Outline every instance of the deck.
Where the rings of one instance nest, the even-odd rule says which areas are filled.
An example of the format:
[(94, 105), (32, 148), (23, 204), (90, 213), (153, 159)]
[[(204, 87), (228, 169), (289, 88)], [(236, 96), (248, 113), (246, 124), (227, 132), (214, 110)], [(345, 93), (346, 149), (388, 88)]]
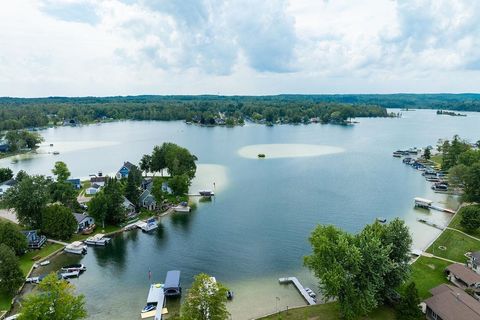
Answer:
[(292, 282), (303, 297), (307, 302), (310, 305), (314, 305), (316, 304), (315, 300), (311, 297), (309, 295), (306, 291), (302, 284), (300, 282), (296, 277), (287, 277), (285, 278), (279, 278), (279, 283), (283, 284), (287, 284), (291, 282)]
[(150, 287), (147, 299), (147, 304), (157, 304), (157, 309), (153, 311), (141, 314), (142, 319), (146, 319), (149, 318), (154, 317), (154, 320), (162, 320), (163, 315), (167, 312), (165, 308), (163, 308), (165, 301), (164, 289), (163, 285), (156, 284), (152, 284)]

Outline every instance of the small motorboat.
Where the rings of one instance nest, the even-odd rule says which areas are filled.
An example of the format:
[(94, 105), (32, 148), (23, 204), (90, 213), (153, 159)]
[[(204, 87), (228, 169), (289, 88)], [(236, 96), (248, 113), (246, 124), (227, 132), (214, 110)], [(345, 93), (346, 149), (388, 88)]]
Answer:
[(381, 223), (386, 223), (387, 219), (383, 217), (377, 217), (376, 220)]
[(158, 224), (155, 218), (151, 218), (147, 220), (145, 224), (141, 226), (142, 231), (145, 232), (149, 232), (158, 228)]
[(87, 253), (87, 246), (82, 243), (83, 242), (78, 241), (74, 241), (74, 242), (66, 246), (64, 250), (66, 252), (81, 255), (83, 255)]
[(156, 305), (152, 304), (147, 304), (142, 310), (141, 312), (144, 313), (152, 311), (156, 309)]
[(46, 260), (39, 263), (40, 266), (45, 266), (50, 264), (50, 261), (48, 260)]
[(261, 153), (259, 155), (258, 153), (258, 158), (265, 158), (266, 157), (265, 154)]
[(188, 206), (187, 202), (183, 202), (178, 205), (174, 207), (173, 208), (175, 212), (190, 212), (191, 210), (192, 209)]
[(229, 291), (231, 290), (227, 291), (227, 298), (228, 300), (232, 300), (234, 296), (234, 295), (233, 291)]
[(54, 150), (53, 155), (58, 155), (61, 153), (59, 151), (55, 151)]
[(204, 197), (209, 197), (214, 196), (214, 192), (210, 190), (201, 190), (200, 189), (199, 194)]

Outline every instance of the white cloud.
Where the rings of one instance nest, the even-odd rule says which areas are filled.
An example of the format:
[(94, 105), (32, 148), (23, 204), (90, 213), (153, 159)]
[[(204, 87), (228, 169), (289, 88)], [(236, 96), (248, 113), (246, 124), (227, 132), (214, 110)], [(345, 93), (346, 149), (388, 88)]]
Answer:
[(480, 3), (463, 0), (452, 1), (446, 0), (331, 0), (327, 1), (305, 0), (187, 0), (183, 1), (167, 0), (20, 0), (3, 3), (0, 14), (0, 95), (21, 96), (150, 94), (198, 94), (203, 93), (240, 94), (371, 92), (439, 92), (478, 91), (480, 58)]

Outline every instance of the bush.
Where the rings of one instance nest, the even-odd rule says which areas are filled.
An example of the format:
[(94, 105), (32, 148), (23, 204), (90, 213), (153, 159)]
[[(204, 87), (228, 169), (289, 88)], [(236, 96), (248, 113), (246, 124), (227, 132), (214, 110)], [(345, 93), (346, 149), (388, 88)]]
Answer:
[(77, 229), (77, 222), (75, 218), (70, 209), (64, 206), (57, 204), (52, 205), (44, 209), (42, 216), (42, 231), (49, 236), (58, 239), (62, 239), (66, 240), (70, 238)]
[(466, 230), (470, 232), (474, 231), (480, 227), (480, 206), (478, 205), (471, 205), (461, 209), (461, 216), (460, 225)]

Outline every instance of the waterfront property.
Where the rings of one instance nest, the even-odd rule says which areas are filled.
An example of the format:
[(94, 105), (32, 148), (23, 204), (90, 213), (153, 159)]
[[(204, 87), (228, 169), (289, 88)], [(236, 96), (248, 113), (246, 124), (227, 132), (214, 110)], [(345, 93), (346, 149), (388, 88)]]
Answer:
[(123, 165), (118, 171), (116, 174), (116, 178), (118, 179), (127, 178), (130, 171), (133, 165), (133, 164), (128, 161), (125, 161)]
[(77, 228), (76, 233), (79, 233), (85, 230), (87, 230), (93, 226), (95, 222), (93, 217), (89, 216), (85, 214), (78, 213), (74, 213), (75, 218), (77, 221)]
[(156, 201), (154, 197), (149, 189), (145, 189), (142, 193), (139, 198), (140, 205), (144, 208), (151, 211), (156, 209)]
[(29, 249), (39, 249), (43, 246), (47, 239), (46, 236), (42, 235), (38, 235), (36, 230), (30, 230), (28, 231), (23, 231), (27, 239)]
[(82, 187), (80, 179), (76, 178), (78, 179), (68, 179), (67, 182), (71, 183), (76, 190), (82, 189), (80, 188)]
[(428, 320), (480, 320), (480, 303), (461, 289), (449, 285), (443, 284), (430, 290), (432, 296), (424, 301), (426, 308), (426, 316)]

